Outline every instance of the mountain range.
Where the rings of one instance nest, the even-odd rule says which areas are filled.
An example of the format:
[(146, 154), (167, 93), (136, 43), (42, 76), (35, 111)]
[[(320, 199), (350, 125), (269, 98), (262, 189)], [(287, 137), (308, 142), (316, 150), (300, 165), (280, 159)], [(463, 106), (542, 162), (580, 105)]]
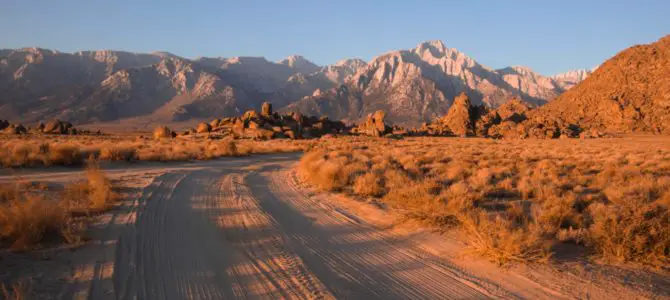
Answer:
[(377, 109), (388, 111), (389, 121), (405, 125), (414, 125), (431, 120), (446, 113), (454, 97), (461, 92), (466, 92), (473, 103), (496, 107), (514, 96), (533, 104), (543, 105), (588, 77), (591, 71), (579, 70), (553, 76), (543, 76), (527, 68), (516, 66), (496, 70), (487, 67), (455, 49), (446, 47), (440, 40), (420, 43), (415, 49), (394, 51), (376, 57), (369, 62), (358, 59), (347, 59), (332, 65), (319, 66), (296, 54), (276, 63), (261, 57), (202, 58), (188, 59), (167, 52), (135, 53), (108, 50), (67, 53), (38, 48), (0, 49), (0, 118), (18, 122), (33, 122), (51, 119), (59, 119), (81, 124), (141, 118), (150, 122), (168, 122), (238, 115), (249, 109), (259, 109), (262, 102), (268, 101), (285, 110), (297, 110), (307, 114), (316, 114), (355, 122)]

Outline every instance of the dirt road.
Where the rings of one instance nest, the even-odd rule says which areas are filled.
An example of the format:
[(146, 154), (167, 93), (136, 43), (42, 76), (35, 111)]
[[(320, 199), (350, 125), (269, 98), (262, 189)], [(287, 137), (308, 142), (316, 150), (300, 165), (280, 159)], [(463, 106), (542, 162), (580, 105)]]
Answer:
[[(355, 298), (378, 299), (407, 298), (486, 298), (492, 296), (477, 283), (464, 279), (459, 271), (403, 241), (370, 226), (339, 208), (320, 201), (297, 188), (295, 173), (291, 169), (296, 157), (289, 155), (269, 160), (265, 156), (231, 164), (216, 163), (190, 168), (171, 169), (158, 176), (144, 190), (137, 204), (135, 220), (123, 233), (118, 242), (114, 265), (113, 283), (115, 296), (121, 299), (213, 299), (236, 298)], [(105, 297), (105, 293), (96, 295), (94, 291), (89, 298)]]

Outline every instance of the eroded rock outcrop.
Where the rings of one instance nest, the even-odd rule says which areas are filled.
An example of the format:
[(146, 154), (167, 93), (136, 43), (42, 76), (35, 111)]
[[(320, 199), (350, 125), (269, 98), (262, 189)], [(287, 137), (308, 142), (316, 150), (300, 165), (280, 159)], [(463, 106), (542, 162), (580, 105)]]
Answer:
[(154, 129), (153, 134), (154, 139), (158, 140), (168, 138), (172, 138), (176, 136), (176, 134), (169, 128), (165, 126), (161, 126)]
[(393, 128), (386, 123), (386, 112), (379, 110), (372, 114), (368, 114), (367, 118), (365, 122), (352, 129), (352, 133), (370, 136), (379, 137), (383, 136), (387, 134), (392, 133)]
[(42, 130), (43, 133), (52, 134), (71, 134), (76, 131), (71, 123), (59, 120), (51, 120), (45, 124)]
[(454, 99), (453, 105), (445, 116), (431, 123), (423, 124), (420, 128), (408, 131), (409, 134), (416, 135), (441, 136), (470, 136), (511, 139), (538, 138), (542, 139), (551, 138), (574, 138), (579, 136), (582, 130), (577, 126), (555, 118), (536, 118), (530, 123), (534, 110), (534, 106), (517, 98), (511, 99), (497, 109), (490, 109), (480, 105), (472, 105), (467, 96), (463, 93)]
[(26, 127), (24, 125), (20, 124), (7, 124), (7, 126), (2, 129), (2, 133), (7, 134), (17, 134), (15, 135), (22, 134), (26, 134), (28, 131)]
[(307, 117), (298, 112), (293, 112), (282, 114), (273, 111), (271, 103), (265, 102), (261, 107), (260, 113), (254, 110), (247, 111), (240, 117), (231, 117), (213, 120), (208, 125), (212, 126), (211, 131), (222, 135), (228, 135), (238, 138), (243, 138), (264, 140), (278, 138), (285, 138), (294, 139), (318, 137), (327, 134), (333, 134), (342, 133), (347, 129), (344, 123), (337, 121), (332, 121), (325, 117)]
[(446, 115), (431, 123), (424, 123), (416, 132), (421, 135), (446, 136), (475, 136), (475, 124), (484, 109), (482, 106), (473, 106), (470, 101), (469, 97), (464, 93), (460, 93), (454, 100)]
[(196, 132), (199, 133), (208, 133), (212, 131), (212, 127), (210, 124), (206, 123), (203, 122), (203, 123), (198, 124), (197, 129), (196, 127)]

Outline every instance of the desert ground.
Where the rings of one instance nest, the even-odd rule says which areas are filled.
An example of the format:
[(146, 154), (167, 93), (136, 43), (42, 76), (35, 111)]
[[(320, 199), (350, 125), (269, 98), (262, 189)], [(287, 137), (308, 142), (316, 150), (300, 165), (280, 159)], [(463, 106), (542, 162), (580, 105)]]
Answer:
[(284, 140), (262, 141), (215, 139), (195, 136), (157, 141), (129, 134), (110, 136), (33, 136), (3, 137), (0, 147), (4, 169), (0, 170), (0, 280), (5, 298), (146, 299), (307, 298), (382, 299), (597, 299), (670, 298), (669, 248), (670, 242), (670, 138), (649, 135), (594, 139), (540, 140), (497, 140), (474, 138), (381, 138), (345, 136), (297, 141)]

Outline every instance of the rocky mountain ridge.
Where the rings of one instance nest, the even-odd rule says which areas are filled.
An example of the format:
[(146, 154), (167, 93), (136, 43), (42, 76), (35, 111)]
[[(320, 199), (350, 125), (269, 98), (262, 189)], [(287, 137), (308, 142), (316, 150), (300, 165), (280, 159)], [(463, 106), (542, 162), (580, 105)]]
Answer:
[(451, 99), (464, 91), (474, 104), (481, 104), (494, 108), (515, 97), (536, 105), (543, 105), (562, 93), (587, 74), (577, 72), (580, 76), (566, 75), (554, 78), (541, 75), (528, 68), (516, 66), (495, 70), (480, 64), (475, 60), (454, 48), (448, 48), (442, 41), (430, 41), (419, 44), (415, 49), (394, 51), (376, 57), (341, 86), (302, 99), (286, 108), (312, 114), (322, 114), (334, 119), (341, 119), (356, 121), (377, 110), (383, 110), (389, 113), (388, 119), (394, 123), (415, 126), (422, 122), (430, 121), (445, 114), (451, 105)]
[(420, 44), (413, 50), (393, 51), (375, 58), (368, 63), (359, 59), (348, 59), (321, 68), (300, 55), (294, 55), (274, 63), (261, 57), (207, 58), (187, 59), (167, 52), (137, 53), (108, 50), (67, 53), (38, 48), (8, 49), (0, 50), (0, 118), (24, 122), (33, 122), (55, 118), (78, 123), (86, 123), (119, 120), (130, 117), (146, 117), (164, 122), (232, 115), (251, 109), (258, 109), (263, 101), (269, 101), (279, 108), (329, 116), (334, 119), (357, 120), (376, 109), (388, 109), (390, 121), (413, 124), (445, 114), (451, 104), (452, 95), (465, 91), (475, 103), (483, 103), (495, 107), (513, 95), (520, 95), (526, 101), (542, 104), (562, 92), (568, 81), (581, 80), (581, 75), (552, 78), (539, 75), (529, 70), (514, 67), (499, 71), (488, 68), (455, 49), (447, 48), (440, 40)]

